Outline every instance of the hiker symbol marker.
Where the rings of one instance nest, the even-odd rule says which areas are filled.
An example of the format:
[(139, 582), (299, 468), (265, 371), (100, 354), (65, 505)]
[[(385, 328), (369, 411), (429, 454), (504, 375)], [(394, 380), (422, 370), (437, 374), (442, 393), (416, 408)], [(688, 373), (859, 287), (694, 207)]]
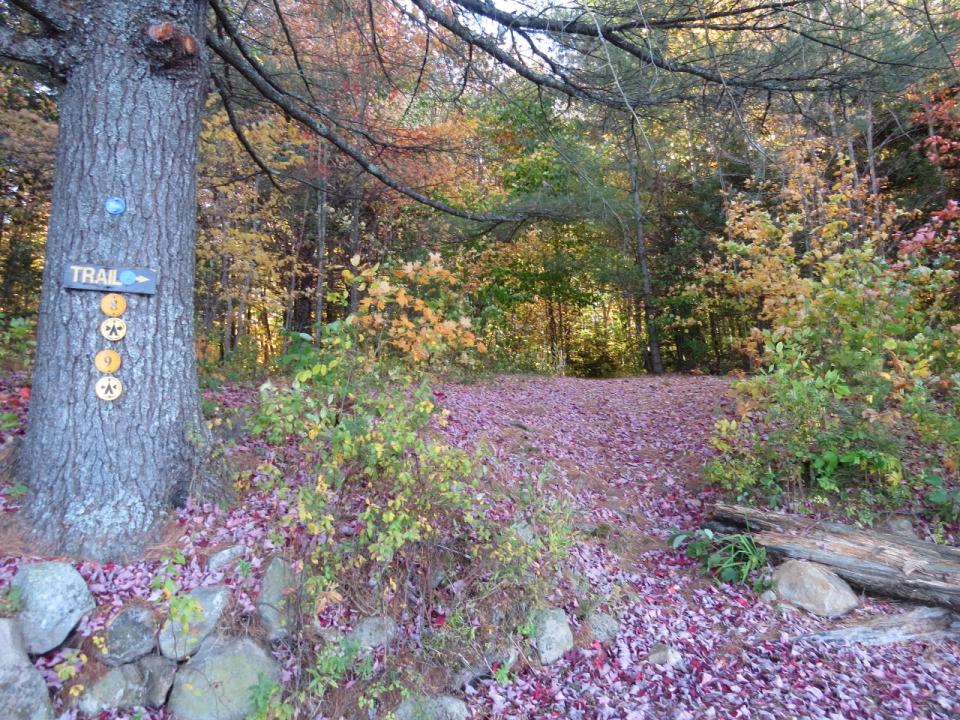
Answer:
[(125, 336), (127, 332), (127, 326), (126, 322), (118, 317), (109, 317), (102, 322), (100, 326), (100, 334), (107, 340), (116, 342), (122, 340)]
[(118, 378), (108, 375), (99, 379), (95, 385), (95, 393), (100, 400), (107, 401), (112, 401), (118, 398), (123, 392), (123, 384)]

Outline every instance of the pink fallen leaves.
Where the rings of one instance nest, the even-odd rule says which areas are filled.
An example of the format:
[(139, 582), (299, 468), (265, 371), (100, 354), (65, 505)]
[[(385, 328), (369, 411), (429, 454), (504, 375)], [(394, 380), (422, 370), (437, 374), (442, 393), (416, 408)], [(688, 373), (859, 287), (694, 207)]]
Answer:
[[(436, 429), (464, 449), (488, 444), (493, 476), (506, 483), (528, 482), (550, 467), (539, 488), (573, 504), (585, 524), (608, 524), (623, 537), (646, 538), (647, 548), (620, 557), (602, 536), (574, 546), (566, 579), (559, 579), (552, 601), (565, 607), (573, 619), (598, 597), (619, 617), (621, 628), (615, 643), (578, 649), (545, 670), (525, 670), (504, 686), (489, 678), (468, 689), (467, 700), (474, 718), (532, 719), (700, 720), (704, 718), (816, 718), (854, 720), (873, 718), (948, 718), (960, 716), (960, 644), (914, 642), (882, 647), (835, 647), (795, 639), (826, 624), (802, 613), (778, 611), (738, 586), (714, 586), (698, 576), (686, 557), (659, 548), (672, 526), (691, 528), (703, 522), (714, 495), (696, 485), (697, 469), (710, 454), (708, 439), (728, 385), (725, 379), (676, 377), (600, 381), (507, 377), (472, 385), (446, 385), (437, 389), (437, 398), (451, 413), (448, 424)], [(174, 573), (182, 590), (224, 582), (234, 590), (229, 620), (241, 621), (253, 613), (264, 559), (298, 540), (298, 529), (280, 526), (289, 503), (276, 492), (256, 490), (229, 511), (210, 505), (191, 505), (177, 514), (181, 535), (175, 543), (187, 560)], [(143, 561), (124, 565), (81, 563), (77, 566), (94, 593), (99, 609), (82, 623), (77, 634), (83, 639), (99, 631), (120, 605), (132, 599), (159, 600), (150, 583), (160, 563)], [(281, 467), (292, 480), (309, 476), (293, 446), (280, 451), (243, 437), (239, 450)], [(218, 572), (207, 571), (203, 557), (234, 543), (247, 547), (243, 561)], [(654, 643), (670, 644), (684, 659), (677, 667), (655, 666), (644, 661)], [(208, 395), (223, 407), (239, 408), (254, 400), (255, 392), (229, 388)], [(327, 608), (317, 625), (347, 629), (355, 618), (343, 603)], [(52, 668), (66, 656), (63, 650), (35, 660), (52, 688), (60, 684)], [(6, 587), (25, 557), (0, 556), (0, 590)], [(852, 619), (899, 611), (893, 604), (868, 600)], [(18, 397), (25, 377), (0, 380), (0, 397)], [(292, 654), (280, 653), (286, 682), (299, 672)], [(429, 615), (432, 625), (446, 622), (446, 609), (437, 605)], [(0, 510), (15, 511), (17, 502), (0, 493)], [(130, 718), (134, 713), (104, 714), (98, 720)], [(162, 720), (161, 710), (140, 715), (145, 720)], [(25, 403), (0, 409), (26, 414)], [(497, 508), (508, 519), (513, 507)], [(577, 592), (569, 578), (586, 585)], [(75, 718), (75, 711), (64, 710), (63, 718)], [(340, 534), (356, 532), (345, 524)]]

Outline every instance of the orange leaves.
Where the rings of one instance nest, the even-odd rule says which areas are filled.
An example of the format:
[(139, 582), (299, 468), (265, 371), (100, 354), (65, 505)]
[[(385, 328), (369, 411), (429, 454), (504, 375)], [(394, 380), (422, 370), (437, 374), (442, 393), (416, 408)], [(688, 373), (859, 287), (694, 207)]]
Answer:
[(392, 280), (374, 276), (372, 270), (364, 270), (353, 282), (365, 281), (368, 295), (361, 300), (355, 320), (361, 327), (373, 331), (373, 336), (380, 345), (400, 353), (414, 363), (421, 363), (449, 352), (470, 349), (483, 353), (486, 347), (476, 339), (470, 317), (447, 318), (446, 306), (452, 290), (456, 283), (455, 277), (443, 265), (439, 254), (434, 253), (424, 262), (408, 262), (391, 272)]

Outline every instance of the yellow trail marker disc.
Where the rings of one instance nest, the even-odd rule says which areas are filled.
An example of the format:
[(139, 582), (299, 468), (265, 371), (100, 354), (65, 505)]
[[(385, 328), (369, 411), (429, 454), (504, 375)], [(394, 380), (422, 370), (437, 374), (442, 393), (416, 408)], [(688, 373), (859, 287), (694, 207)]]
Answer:
[(103, 373), (112, 373), (118, 371), (121, 365), (121, 357), (115, 350), (109, 349), (104, 349), (97, 353), (94, 360), (96, 368)]
[(95, 385), (95, 393), (100, 400), (107, 401), (112, 401), (118, 398), (123, 392), (123, 384), (118, 378), (111, 376), (104, 376), (97, 381)]
[(118, 341), (123, 339), (127, 332), (127, 325), (123, 319), (110, 317), (104, 320), (100, 326), (100, 332), (103, 337), (110, 341)]
[(126, 310), (127, 302), (123, 295), (116, 293), (109, 293), (102, 298), (100, 306), (103, 313), (110, 317), (119, 317)]

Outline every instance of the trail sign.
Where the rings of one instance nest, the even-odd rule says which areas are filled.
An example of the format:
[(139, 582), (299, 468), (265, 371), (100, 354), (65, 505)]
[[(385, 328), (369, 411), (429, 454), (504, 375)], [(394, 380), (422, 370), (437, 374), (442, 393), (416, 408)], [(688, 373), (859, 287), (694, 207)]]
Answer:
[(126, 267), (116, 267), (82, 263), (68, 263), (63, 270), (63, 284), (65, 288), (72, 289), (144, 294), (151, 295), (156, 293), (157, 272), (148, 268)]

